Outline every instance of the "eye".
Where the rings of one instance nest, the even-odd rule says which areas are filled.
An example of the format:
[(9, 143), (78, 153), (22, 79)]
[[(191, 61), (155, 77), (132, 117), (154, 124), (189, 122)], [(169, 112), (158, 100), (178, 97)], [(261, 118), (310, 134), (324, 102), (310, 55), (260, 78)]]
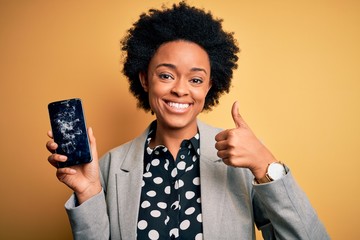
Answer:
[(203, 83), (203, 80), (199, 78), (194, 78), (190, 80), (190, 82), (195, 84), (199, 84)]
[(162, 74), (159, 74), (159, 78), (166, 80), (170, 80), (174, 79), (172, 75), (164, 73), (160, 73)]

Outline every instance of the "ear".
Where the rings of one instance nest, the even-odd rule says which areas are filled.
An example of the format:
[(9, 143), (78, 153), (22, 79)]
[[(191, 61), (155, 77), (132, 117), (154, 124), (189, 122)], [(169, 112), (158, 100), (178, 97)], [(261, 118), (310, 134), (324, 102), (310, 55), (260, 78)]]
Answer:
[(145, 92), (148, 92), (148, 85), (147, 74), (144, 72), (140, 72), (139, 74), (139, 78), (142, 86)]

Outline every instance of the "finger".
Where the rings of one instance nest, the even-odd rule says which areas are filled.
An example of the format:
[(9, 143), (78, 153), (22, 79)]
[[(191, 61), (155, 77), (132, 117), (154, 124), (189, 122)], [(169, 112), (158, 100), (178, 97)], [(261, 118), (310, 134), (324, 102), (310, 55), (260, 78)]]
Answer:
[(46, 146), (47, 150), (51, 152), (51, 153), (55, 153), (55, 151), (58, 147), (58, 145), (53, 141), (48, 141), (46, 144)]
[(65, 162), (67, 159), (67, 157), (63, 155), (57, 154), (53, 154), (48, 157), (48, 161), (52, 166), (57, 167), (58, 167), (58, 162)]
[(217, 142), (222, 141), (227, 139), (228, 131), (230, 130), (225, 130), (223, 131), (222, 131), (215, 136), (215, 139)]
[(51, 155), (48, 157), (48, 161), (52, 166), (57, 168), (57, 161), (54, 160), (53, 155)]
[(228, 158), (222, 158), (222, 160), (226, 165), (231, 166), (230, 162)]
[(241, 119), (240, 115), (238, 111), (238, 103), (239, 102), (235, 101), (232, 106), (232, 111), (231, 109), (232, 117), (236, 127), (239, 128), (241, 125)]
[(72, 175), (77, 173), (77, 171), (75, 169), (68, 167), (64, 168), (58, 168), (57, 173), (56, 173), (60, 181), (64, 179), (63, 178), (67, 175)]
[(246, 126), (246, 124), (242, 117), (241, 116), (238, 109), (238, 103), (239, 102), (235, 101), (232, 107), (232, 112), (231, 110), (233, 120), (236, 126), (236, 128), (240, 128), (241, 127)]
[(53, 134), (51, 130), (50, 129), (47, 133), (48, 137), (53, 138)]
[(217, 152), (217, 156), (222, 159), (228, 159), (230, 156), (229, 151), (225, 149), (226, 150), (221, 150)]
[(216, 142), (215, 147), (218, 151), (224, 150), (228, 148), (228, 142), (224, 140), (222, 141), (220, 141)]

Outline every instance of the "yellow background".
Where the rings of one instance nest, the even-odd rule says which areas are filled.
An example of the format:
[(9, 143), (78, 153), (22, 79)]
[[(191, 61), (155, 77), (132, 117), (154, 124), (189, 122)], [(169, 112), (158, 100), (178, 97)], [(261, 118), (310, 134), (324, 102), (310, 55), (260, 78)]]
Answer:
[[(229, 110), (233, 101), (239, 100), (241, 113), (253, 130), (281, 161), (285, 161), (308, 196), (333, 239), (358, 239), (360, 207), (359, 183), (360, 113), (360, 2), (355, 0), (303, 1), (273, 0), (236, 1), (232, 0), (193, 0), (188, 2), (212, 11), (214, 15), (224, 19), (225, 30), (234, 31), (241, 49), (239, 67), (235, 74), (230, 94), (221, 98), (221, 103), (214, 111), (202, 115), (201, 119), (211, 124), (226, 128), (234, 127)], [(94, 128), (100, 154), (111, 148), (131, 139), (141, 133), (153, 117), (135, 108), (136, 102), (128, 92), (127, 82), (121, 73), (121, 58), (119, 41), (138, 15), (149, 8), (162, 6), (160, 0), (82, 1), (46, 0), (0, 0), (0, 201), (0, 239), (71, 239), (70, 229), (63, 205), (72, 192), (56, 180), (55, 169), (46, 162), (48, 154), (44, 146), (47, 139), (46, 132), (50, 128), (47, 110), (47, 102), (73, 97), (83, 98), (88, 124)]]

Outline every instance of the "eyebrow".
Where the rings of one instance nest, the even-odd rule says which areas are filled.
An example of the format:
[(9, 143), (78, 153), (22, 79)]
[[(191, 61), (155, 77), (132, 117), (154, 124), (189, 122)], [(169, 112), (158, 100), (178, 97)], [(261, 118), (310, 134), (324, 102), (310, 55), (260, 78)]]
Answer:
[[(166, 63), (162, 63), (160, 64), (159, 64), (155, 67), (158, 68), (163, 66), (168, 67), (174, 69), (176, 69), (176, 66), (174, 64)], [(193, 72), (201, 71), (205, 73), (206, 75), (207, 73), (207, 72), (204, 68), (194, 67), (189, 70)]]

